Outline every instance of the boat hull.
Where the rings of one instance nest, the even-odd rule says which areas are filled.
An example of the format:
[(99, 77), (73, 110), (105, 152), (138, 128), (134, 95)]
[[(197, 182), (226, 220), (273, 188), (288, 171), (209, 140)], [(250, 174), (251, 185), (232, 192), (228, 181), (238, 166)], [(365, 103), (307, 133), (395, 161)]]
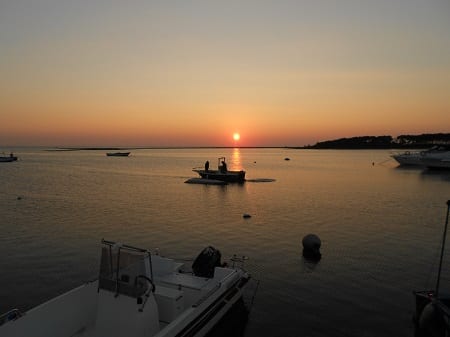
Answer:
[(412, 154), (407, 152), (402, 154), (392, 155), (392, 159), (393, 158), (401, 165), (402, 165), (409, 166), (407, 165), (416, 166), (421, 166), (423, 165), (420, 154)]
[[(429, 167), (429, 165), (438, 165), (438, 167), (445, 167), (445, 161), (450, 159), (450, 151), (444, 148), (433, 148), (428, 150), (420, 151), (413, 152), (407, 151), (403, 153), (391, 155), (400, 165), (411, 166), (416, 166)], [(444, 161), (444, 164), (439, 162)]]
[[(189, 336), (202, 337), (208, 334), (221, 320), (239, 300), (242, 300), (242, 291), (249, 280), (249, 278), (243, 277), (233, 283), (230, 287), (215, 298), (210, 299), (197, 308), (196, 312), (192, 316), (191, 321), (178, 331), (174, 336), (177, 337), (187, 337)], [(162, 332), (154, 337), (161, 337), (169, 335), (165, 331), (160, 331)]]
[(119, 152), (115, 153), (108, 153), (105, 155), (110, 156), (121, 157), (125, 157), (129, 156), (130, 152)]
[(17, 161), (18, 158), (15, 156), (11, 156), (13, 157), (0, 157), (0, 162), (10, 162)]
[(442, 159), (444, 160), (436, 159), (423, 159), (422, 161), (423, 165), (427, 167), (432, 169), (436, 169), (449, 170), (450, 168), (450, 159)]
[(224, 172), (217, 170), (192, 170), (197, 173), (202, 177), (200, 178), (216, 180), (232, 183), (243, 183), (245, 180), (245, 171), (228, 171)]

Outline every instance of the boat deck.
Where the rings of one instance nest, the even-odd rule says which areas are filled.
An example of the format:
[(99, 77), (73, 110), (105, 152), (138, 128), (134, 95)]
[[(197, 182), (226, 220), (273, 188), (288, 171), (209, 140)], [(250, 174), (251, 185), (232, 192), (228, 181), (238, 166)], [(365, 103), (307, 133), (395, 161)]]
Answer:
[(204, 278), (191, 275), (193, 274), (177, 273), (166, 275), (162, 277), (155, 278), (155, 283), (158, 284), (169, 286), (169, 287), (186, 288), (198, 290), (204, 289), (208, 284), (210, 284), (212, 279)]

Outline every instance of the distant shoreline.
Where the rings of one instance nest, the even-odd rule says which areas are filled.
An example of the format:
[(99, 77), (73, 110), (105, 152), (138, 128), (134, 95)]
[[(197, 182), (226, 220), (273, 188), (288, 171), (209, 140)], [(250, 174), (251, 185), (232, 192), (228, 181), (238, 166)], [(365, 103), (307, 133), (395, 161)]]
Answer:
[(256, 149), (273, 148), (277, 148), (281, 149), (285, 148), (289, 148), (293, 149), (299, 147), (279, 146), (172, 146), (162, 146), (160, 147), (58, 147), (45, 150), (48, 151), (111, 151), (134, 150), (159, 149), (165, 150), (176, 149), (231, 149), (236, 148), (243, 149), (247, 148), (250, 149), (254, 148)]
[(180, 150), (187, 149), (185, 150), (194, 149), (192, 150), (201, 149), (276, 149), (299, 150), (388, 150), (390, 149), (395, 150), (418, 149), (426, 149), (431, 147), (431, 145), (409, 146), (372, 147), (318, 147), (307, 145), (309, 146), (256, 146), (258, 147), (250, 146), (231, 146), (229, 147), (225, 146), (209, 147), (205, 146), (199, 147), (136, 147), (110, 148), (71, 148), (66, 148), (46, 149), (43, 151), (54, 152), (65, 152), (88, 151), (110, 151), (153, 150)]
[(84, 147), (52, 147), (38, 146), (46, 151), (111, 151), (134, 150), (165, 150), (188, 149), (232, 149), (236, 148), (241, 149), (329, 149), (356, 150), (377, 150), (375, 149), (383, 150), (396, 149), (400, 150), (409, 149), (426, 149), (437, 145), (450, 147), (450, 133), (437, 133), (435, 134), (407, 135), (401, 135), (395, 138), (391, 136), (362, 136), (347, 138), (342, 138), (334, 140), (330, 140), (319, 142), (314, 145), (294, 146), (151, 146), (115, 147), (94, 147), (90, 146)]
[(301, 148), (308, 149), (386, 149), (426, 149), (435, 146), (441, 146), (450, 147), (450, 133), (437, 133), (435, 134), (407, 135), (401, 135), (395, 138), (389, 135), (385, 136), (363, 136), (324, 141), (311, 146), (309, 145)]

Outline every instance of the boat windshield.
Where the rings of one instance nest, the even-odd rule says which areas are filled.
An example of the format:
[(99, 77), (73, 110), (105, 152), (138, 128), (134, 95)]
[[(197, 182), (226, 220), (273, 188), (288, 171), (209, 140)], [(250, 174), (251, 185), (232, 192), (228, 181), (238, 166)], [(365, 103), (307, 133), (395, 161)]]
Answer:
[(101, 260), (100, 264), (99, 289), (102, 289), (136, 298), (144, 294), (148, 289), (151, 283), (148, 273), (148, 269), (150, 253), (148, 251), (107, 241), (103, 241)]

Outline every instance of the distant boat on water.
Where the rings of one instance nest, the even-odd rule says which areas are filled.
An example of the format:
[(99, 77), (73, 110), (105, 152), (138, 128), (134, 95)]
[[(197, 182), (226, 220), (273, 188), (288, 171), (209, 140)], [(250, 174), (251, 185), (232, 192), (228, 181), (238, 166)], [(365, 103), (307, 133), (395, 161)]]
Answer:
[(205, 162), (205, 168), (203, 169), (194, 168), (193, 171), (199, 174), (201, 178), (221, 181), (233, 183), (234, 182), (241, 183), (245, 181), (245, 171), (242, 170), (238, 171), (231, 171), (227, 169), (227, 165), (224, 157), (218, 157), (218, 170), (209, 170), (209, 162)]
[(12, 154), (11, 152), (9, 156), (0, 155), (0, 162), (10, 162), (17, 161), (18, 157), (16, 155), (15, 157), (13, 153)]
[(129, 156), (130, 152), (114, 152), (110, 153), (106, 153), (107, 156), (114, 156), (121, 157), (125, 157)]

